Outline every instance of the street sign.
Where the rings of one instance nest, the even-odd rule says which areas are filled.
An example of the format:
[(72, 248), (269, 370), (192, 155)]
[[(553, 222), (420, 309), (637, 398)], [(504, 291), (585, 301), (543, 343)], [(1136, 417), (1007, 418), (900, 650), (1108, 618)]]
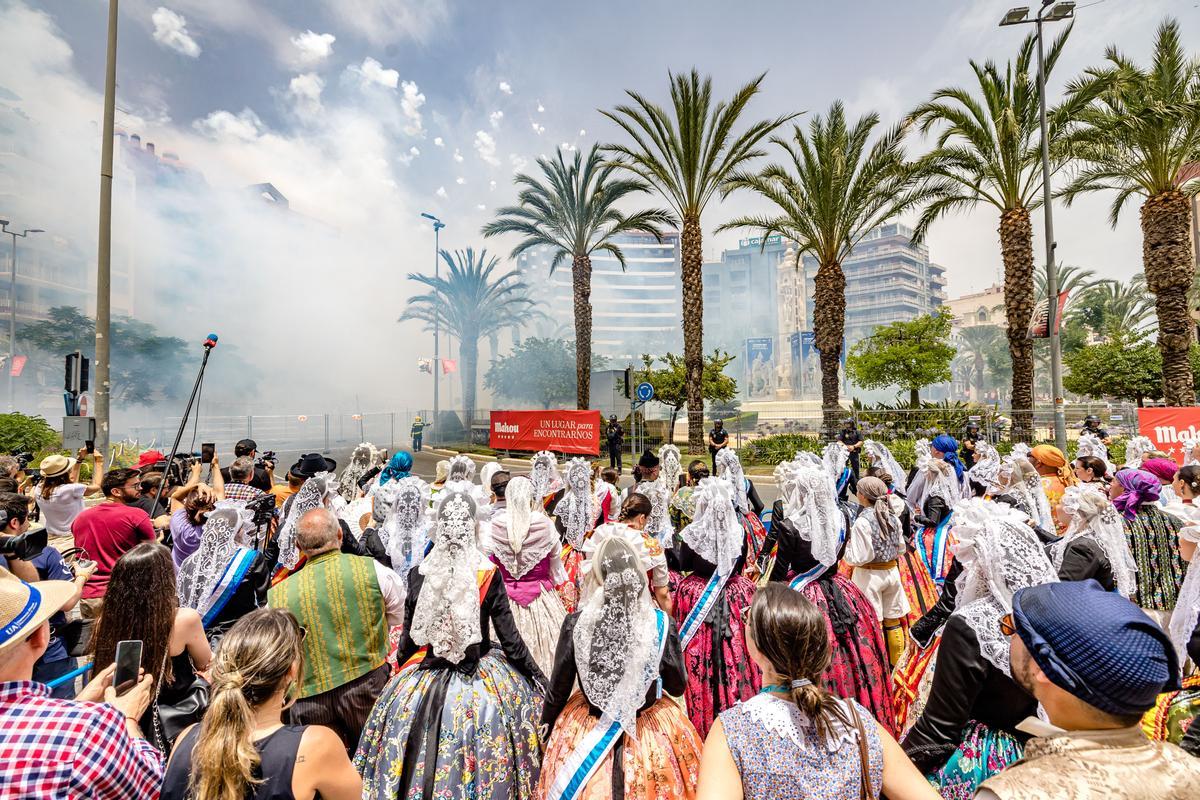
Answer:
[(636, 386), (636, 398), (640, 401), (647, 402), (653, 399), (654, 395), (654, 388), (650, 382), (642, 382)]

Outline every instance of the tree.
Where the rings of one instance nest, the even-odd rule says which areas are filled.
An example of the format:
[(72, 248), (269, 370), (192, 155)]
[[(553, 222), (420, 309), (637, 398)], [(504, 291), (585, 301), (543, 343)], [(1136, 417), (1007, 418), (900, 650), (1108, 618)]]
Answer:
[(958, 332), (957, 337), (960, 353), (966, 356), (971, 368), (972, 380), (976, 395), (974, 399), (978, 402), (982, 400), (985, 390), (985, 376), (988, 369), (988, 354), (997, 347), (1004, 335), (1002, 329), (995, 325), (977, 325), (962, 329)]
[[(654, 368), (655, 358), (647, 354), (642, 356), (643, 369), (634, 372), (634, 383), (649, 382), (654, 388), (654, 400), (670, 407), (671, 411), (668, 439), (673, 443), (674, 427), (679, 411), (689, 404), (689, 389), (685, 359), (677, 354), (668, 353), (660, 359), (666, 364), (661, 368)], [(710, 354), (705, 356), (702, 375), (702, 395), (704, 399), (724, 403), (732, 400), (738, 390), (736, 381), (724, 373), (724, 368), (736, 358), (723, 350), (715, 350)], [(689, 436), (690, 432), (690, 405), (689, 407)]]
[(485, 237), (516, 232), (524, 237), (509, 255), (514, 259), (531, 248), (545, 246), (553, 251), (550, 273), (565, 259), (571, 259), (576, 350), (575, 380), (577, 409), (587, 409), (590, 403), (591, 345), (592, 318), (590, 298), (592, 254), (598, 251), (610, 253), (625, 268), (625, 257), (614, 238), (629, 232), (646, 232), (661, 240), (659, 225), (672, 223), (670, 211), (655, 209), (626, 214), (615, 208), (616, 204), (629, 196), (649, 190), (649, 185), (640, 179), (616, 177), (617, 164), (604, 164), (599, 146), (593, 146), (584, 163), (582, 153), (576, 152), (570, 166), (565, 162), (562, 150), (558, 150), (556, 159), (540, 158), (537, 163), (543, 174), (543, 180), (521, 173), (513, 181), (523, 188), (518, 197), (518, 205), (502, 207), (496, 213), (496, 219), (482, 228)]
[(1065, 365), (1070, 372), (1063, 379), (1064, 388), (1078, 394), (1096, 398), (1107, 397), (1133, 401), (1140, 407), (1146, 398), (1155, 399), (1162, 396), (1161, 355), (1157, 347), (1142, 335), (1117, 331), (1108, 341), (1081, 349), (1065, 358)]
[(812, 255), (817, 261), (813, 326), (822, 374), (822, 402), (826, 427), (832, 430), (839, 418), (839, 369), (844, 336), (845, 282), (842, 264), (857, 243), (874, 227), (928, 200), (918, 168), (904, 159), (903, 126), (890, 127), (871, 145), (871, 134), (879, 123), (878, 115), (870, 112), (849, 127), (840, 100), (832, 105), (826, 117), (813, 117), (807, 135), (801, 126), (795, 125), (791, 138), (774, 137), (770, 140), (785, 152), (787, 164), (772, 164), (758, 173), (738, 172), (730, 178), (724, 193), (740, 188), (749, 189), (774, 204), (774, 216), (747, 216), (732, 221), (720, 228), (747, 227), (760, 229), (764, 238), (778, 233), (796, 242), (799, 253)]
[(949, 343), (951, 319), (947, 309), (942, 309), (941, 313), (920, 316), (910, 321), (900, 321), (876, 327), (872, 334), (856, 344), (847, 358), (847, 370), (854, 383), (867, 389), (895, 386), (909, 392), (911, 406), (915, 408), (920, 404), (919, 390), (925, 386), (949, 381), (953, 376), (949, 365), (957, 352)]
[(1128, 282), (1110, 281), (1101, 281), (1083, 292), (1077, 302), (1071, 304), (1066, 319), (1067, 326), (1077, 324), (1085, 328), (1092, 334), (1107, 336), (1117, 331), (1148, 332), (1153, 331), (1154, 313), (1154, 303), (1149, 298), (1144, 276), (1139, 273), (1131, 277)]
[[(577, 342), (558, 339), (532, 337), (524, 340), (507, 355), (494, 360), (484, 377), (484, 385), (506, 399), (537, 405), (545, 409), (570, 403), (577, 396), (576, 369), (578, 362), (576, 354)], [(608, 361), (603, 357), (593, 354), (590, 361), (593, 368), (603, 368)]]
[(1078, 103), (1077, 122), (1062, 147), (1080, 165), (1069, 184), (1058, 193), (1068, 204), (1084, 193), (1115, 191), (1108, 221), (1115, 227), (1124, 204), (1135, 194), (1145, 198), (1141, 208), (1143, 243), (1143, 270), (1149, 290), (1154, 294), (1158, 325), (1157, 343), (1163, 358), (1163, 395), (1168, 406), (1190, 406), (1196, 404), (1195, 386), (1189, 362), (1189, 351), (1193, 338), (1187, 298), (1196, 273), (1190, 241), (1191, 195), (1199, 188), (1194, 162), (1200, 159), (1200, 61), (1188, 57), (1182, 48), (1178, 23), (1168, 18), (1157, 30), (1152, 66), (1145, 70), (1128, 59), (1113, 44), (1106, 51), (1107, 66), (1091, 68), (1068, 87), (1068, 102)]
[[(1032, 432), (1033, 384), (1033, 345), (1027, 333), (1035, 302), (1031, 212), (1042, 204), (1042, 180), (1040, 153), (1039, 98), (1036, 75), (1031, 69), (1036, 39), (1031, 34), (1021, 43), (1015, 65), (1010, 61), (1003, 72), (992, 62), (970, 62), (977, 84), (977, 95), (961, 87), (942, 88), (909, 115), (925, 134), (936, 127), (941, 129), (934, 148), (922, 160), (941, 180), (941, 196), (926, 207), (915, 229), (915, 239), (922, 239), (934, 221), (949, 213), (989, 204), (999, 212), (999, 237), (1004, 270), (1004, 293), (1009, 351), (1012, 364), (1011, 402), (1014, 422), (1013, 435), (1027, 440)], [(1045, 72), (1050, 75), (1070, 32), (1069, 27), (1046, 52)], [(1052, 143), (1062, 130), (1065, 111), (1051, 115), (1048, 131)], [(1061, 168), (1061, 160), (1051, 165), (1054, 172)]]
[(26, 452), (36, 454), (46, 449), (57, 446), (61, 440), (59, 433), (47, 423), (45, 419), (38, 415), (27, 415), (18, 413), (0, 414), (0, 452), (13, 454)]
[[(160, 335), (155, 326), (124, 316), (112, 318), (110, 334), (112, 338), (110, 375), (112, 402), (127, 405), (150, 405), (160, 398), (177, 398), (185, 387), (186, 344), (181, 338)], [(36, 360), (61, 375), (62, 356), (77, 350), (94, 360), (95, 336), (95, 321), (74, 307), (61, 306), (49, 309), (48, 319), (23, 325), (18, 331), (17, 338), (39, 353)]]
[(713, 196), (725, 186), (731, 173), (762, 154), (757, 146), (779, 126), (796, 115), (788, 115), (752, 124), (742, 134), (734, 136), (734, 129), (751, 99), (757, 94), (765, 73), (739, 89), (730, 100), (712, 103), (711, 80), (693, 69), (688, 75), (670, 75), (673, 117), (637, 92), (625, 92), (633, 102), (602, 113), (623, 129), (633, 143), (608, 145), (606, 149), (616, 157), (623, 168), (630, 170), (657, 190), (672, 207), (681, 225), (681, 260), (682, 316), (688, 400), (688, 453), (704, 453), (703, 380), (703, 350), (702, 213)]
[(408, 278), (427, 287), (431, 291), (408, 298), (408, 306), (397, 321), (419, 320), (425, 323), (425, 330), (433, 331), (435, 323), (459, 341), (459, 355), (464, 407), (465, 423), (469, 427), (474, 419), (479, 341), (496, 331), (521, 324), (533, 314), (533, 302), (527, 295), (527, 287), (515, 270), (494, 277), (499, 261), (498, 257), (489, 258), (485, 249), (476, 254), (472, 247), (452, 253), (443, 249), (440, 254), (448, 269), (443, 278), (409, 273)]

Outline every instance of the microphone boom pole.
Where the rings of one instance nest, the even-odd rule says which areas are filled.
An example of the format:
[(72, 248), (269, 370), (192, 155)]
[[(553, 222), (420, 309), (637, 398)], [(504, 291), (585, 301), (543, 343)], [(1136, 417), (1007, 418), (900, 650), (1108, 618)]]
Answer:
[(157, 508), (167, 483), (166, 478), (173, 460), (176, 455), (190, 415), (192, 407), (202, 381), (211, 352), (217, 344), (218, 338), (216, 334), (209, 334), (203, 345), (204, 353), (201, 364), (169, 455), (167, 456), (163, 479), (157, 490), (152, 508)]

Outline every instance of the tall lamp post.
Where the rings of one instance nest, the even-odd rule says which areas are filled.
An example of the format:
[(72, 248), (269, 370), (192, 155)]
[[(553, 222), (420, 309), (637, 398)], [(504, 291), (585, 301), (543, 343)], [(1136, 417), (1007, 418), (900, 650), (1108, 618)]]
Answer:
[[(434, 383), (433, 428), (431, 439), (431, 443), (435, 443), (439, 439), (440, 381), (441, 368), (440, 357), (440, 310), (435, 309), (434, 329), (435, 329), (433, 377)], [(431, 221), (435, 235), (435, 278), (440, 278), (440, 230), (446, 226), (440, 219), (429, 213), (423, 212), (420, 216)]]
[(1043, 189), (1043, 207), (1046, 253), (1047, 316), (1054, 415), (1055, 442), (1058, 448), (1066, 453), (1066, 430), (1062, 378), (1062, 362), (1060, 338), (1057, 328), (1058, 298), (1059, 291), (1051, 201), (1051, 184), (1046, 107), (1046, 94), (1043, 37), (1044, 23), (1073, 19), (1076, 2), (1043, 0), (1033, 19), (1029, 18), (1030, 8), (1019, 7), (1009, 10), (999, 23), (1001, 27), (1023, 24), (1034, 24), (1036, 28), (1037, 55)]
[(118, 0), (109, 0), (101, 153), (97, 269), (95, 353), (94, 364), (94, 390), (96, 429), (95, 451), (102, 454), (107, 461), (110, 436), (111, 244), (112, 191), (118, 21)]
[(8, 378), (8, 412), (13, 413), (15, 406), (14, 396), (15, 392), (15, 378), (13, 374), (13, 366), (15, 354), (16, 298), (17, 242), (17, 238), (27, 238), (29, 234), (45, 232), (41, 229), (25, 229), (20, 233), (8, 229), (9, 220), (0, 220), (0, 233), (12, 236), (12, 242), (9, 297), (9, 321)]

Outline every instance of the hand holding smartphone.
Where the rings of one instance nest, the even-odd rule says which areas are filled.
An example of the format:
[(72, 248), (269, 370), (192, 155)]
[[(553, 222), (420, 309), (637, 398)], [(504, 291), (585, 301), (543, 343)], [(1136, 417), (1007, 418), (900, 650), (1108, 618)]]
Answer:
[(115, 668), (113, 675), (113, 688), (118, 696), (124, 694), (137, 685), (138, 681), (142, 658), (143, 642), (139, 640), (125, 640), (117, 643), (114, 660)]
[(212, 463), (215, 455), (215, 443), (202, 443), (201, 458), (201, 463), (206, 464)]

